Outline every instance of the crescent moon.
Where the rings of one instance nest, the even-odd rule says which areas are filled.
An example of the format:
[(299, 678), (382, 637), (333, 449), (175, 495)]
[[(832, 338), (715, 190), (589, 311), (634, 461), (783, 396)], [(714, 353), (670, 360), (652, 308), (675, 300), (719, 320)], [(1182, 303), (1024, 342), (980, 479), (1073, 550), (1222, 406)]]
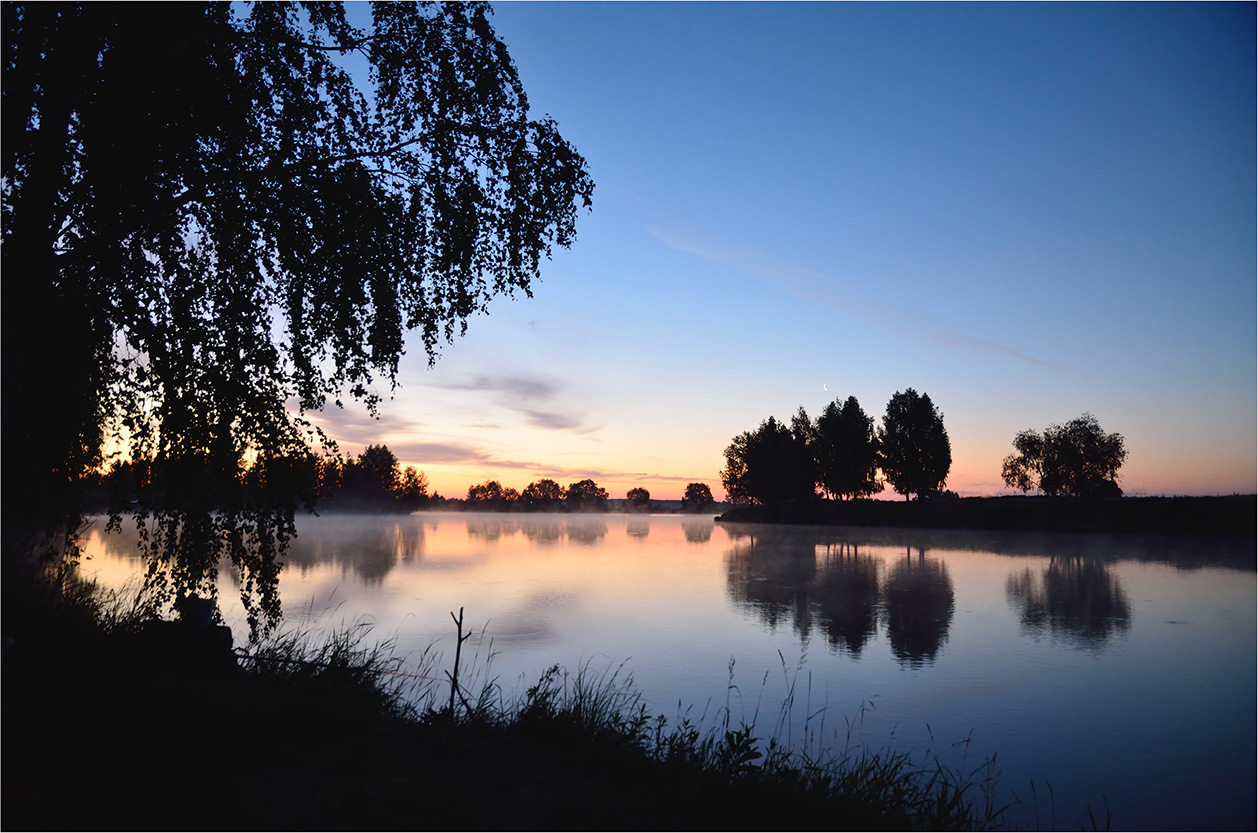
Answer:
[(823, 391), (824, 389), (827, 393), (828, 391), (828, 383), (823, 383)]

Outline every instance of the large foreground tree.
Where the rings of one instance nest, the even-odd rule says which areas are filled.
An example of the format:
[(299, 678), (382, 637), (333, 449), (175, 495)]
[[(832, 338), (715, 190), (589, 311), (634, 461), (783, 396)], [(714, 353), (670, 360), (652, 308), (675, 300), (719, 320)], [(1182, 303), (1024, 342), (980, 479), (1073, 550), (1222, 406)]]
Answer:
[(227, 555), (238, 573), (251, 624), (277, 613), (277, 560), (293, 533), (308, 447), (321, 437), (303, 415), (348, 397), (376, 408), (381, 388), (393, 384), (407, 331), (415, 330), (430, 361), (496, 294), (528, 293), (551, 246), (572, 243), (577, 212), (589, 205), (593, 186), (582, 158), (549, 119), (533, 120), (515, 69), (482, 4), (373, 3), (367, 27), (354, 26), (341, 3), (5, 4), (2, 79), (4, 551), (7, 562), (66, 538), (81, 516), (81, 478), (116, 451), (148, 466), (137, 497), (154, 576), (180, 593), (214, 594), (219, 558)]
[(1106, 434), (1092, 414), (1087, 413), (1063, 425), (1050, 425), (1042, 434), (1032, 430), (1018, 432), (1013, 442), (1018, 454), (1006, 456), (1002, 466), (1002, 477), (1006, 485), (1026, 492), (1036, 488), (1048, 496), (1097, 497), (1118, 497), (1123, 493), (1117, 484), (1117, 473), (1127, 457), (1124, 438), (1119, 433)]

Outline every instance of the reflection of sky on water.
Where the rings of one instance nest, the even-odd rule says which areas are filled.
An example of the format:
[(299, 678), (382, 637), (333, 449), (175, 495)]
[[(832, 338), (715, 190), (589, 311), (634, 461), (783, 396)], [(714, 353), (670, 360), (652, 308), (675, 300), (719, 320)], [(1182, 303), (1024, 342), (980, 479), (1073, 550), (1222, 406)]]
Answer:
[[(935, 738), (944, 746), (971, 736), (970, 762), (997, 751), (1009, 786), (1052, 781), (1062, 826), (1074, 826), (1061, 809), (1109, 800), (1119, 827), (1251, 827), (1255, 795), (1255, 590), (1252, 542), (791, 527), (723, 526), (697, 517), (446, 514), (405, 517), (305, 517), (280, 583), (290, 626), (313, 630), (371, 621), (381, 639), (396, 637), (401, 653), (416, 656), (428, 645), (452, 657), (454, 632), (450, 614), (464, 607), (477, 673), (518, 694), (551, 665), (625, 666), (653, 711), (675, 717), (685, 705), (712, 717), (728, 706), (736, 719), (757, 720), (760, 732), (798, 742), (807, 714), (817, 714), (809, 730), (842, 748), (847, 722), (867, 702), (856, 740), (922, 751)], [(91, 535), (87, 570), (115, 588), (143, 569), (126, 537)], [(238, 602), (224, 583), (223, 613), (242, 641), (247, 631)], [(793, 684), (797, 715), (777, 720)]]

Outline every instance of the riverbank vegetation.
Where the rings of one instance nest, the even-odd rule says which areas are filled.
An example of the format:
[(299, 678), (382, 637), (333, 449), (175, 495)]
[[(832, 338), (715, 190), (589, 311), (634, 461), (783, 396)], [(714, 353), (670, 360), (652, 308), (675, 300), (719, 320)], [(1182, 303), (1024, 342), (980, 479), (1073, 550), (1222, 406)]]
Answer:
[[(1001, 822), (994, 759), (949, 766), (952, 755), (863, 748), (839, 737), (837, 749), (789, 750), (755, 726), (735, 722), (727, 709), (706, 719), (685, 712), (674, 718), (649, 713), (622, 669), (550, 669), (518, 699), (508, 699), (484, 666), (472, 669), (466, 654), (446, 670), (431, 652), (410, 660), (393, 655), (390, 642), (372, 644), (363, 625), (321, 640), (284, 633), (232, 653), (226, 628), (154, 620), (146, 605), (102, 598), (90, 586), (71, 584), (22, 594), (24, 623), (6, 645), (4, 697), (6, 784), (2, 823), (9, 829), (200, 827), (230, 829), (775, 829), (782, 826), (836, 829), (986, 829)], [(80, 764), (70, 784), (62, 775), (67, 760)]]
[(1258, 524), (1258, 498), (1254, 494), (1211, 497), (1154, 497), (1099, 499), (1052, 498), (1044, 496), (1018, 496), (967, 498), (939, 498), (908, 502), (871, 500), (842, 502), (817, 500), (787, 504), (734, 506), (716, 519), (725, 523), (781, 523), (881, 527), (1164, 535), (1254, 537)]

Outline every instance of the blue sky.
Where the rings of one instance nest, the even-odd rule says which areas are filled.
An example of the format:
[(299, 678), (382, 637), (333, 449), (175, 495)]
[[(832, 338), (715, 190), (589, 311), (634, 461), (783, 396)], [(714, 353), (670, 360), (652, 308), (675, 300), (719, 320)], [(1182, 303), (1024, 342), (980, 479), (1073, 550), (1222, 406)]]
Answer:
[(566, 483), (592, 476), (616, 498), (637, 484), (658, 498), (678, 498), (688, 481), (706, 481), (718, 495), (722, 452), (734, 435), (804, 406), (814, 418), (829, 400), (855, 395), (869, 415), (880, 418), (892, 393), (912, 386), (943, 411), (955, 458), (948, 485), (963, 495), (1004, 493), (998, 470), (1016, 432), (1094, 413), (1105, 430), (1124, 434), (1130, 455), (1119, 482), (1129, 494), (1211, 494), (1255, 491), (1258, 382), (1255, 181), (1255, 5), (1249, 4), (520, 3), (496, 4), (493, 24), (515, 60), (535, 115), (550, 114), (587, 160), (596, 185), (593, 212), (579, 220), (577, 243), (545, 266), (533, 298), (498, 299), (429, 370), (418, 340), (401, 368), (401, 386), (375, 423), (354, 411), (325, 413), (324, 420), (351, 454), (380, 440), (427, 474), (438, 492), (452, 497), (491, 477), (518, 489), (544, 476)]

